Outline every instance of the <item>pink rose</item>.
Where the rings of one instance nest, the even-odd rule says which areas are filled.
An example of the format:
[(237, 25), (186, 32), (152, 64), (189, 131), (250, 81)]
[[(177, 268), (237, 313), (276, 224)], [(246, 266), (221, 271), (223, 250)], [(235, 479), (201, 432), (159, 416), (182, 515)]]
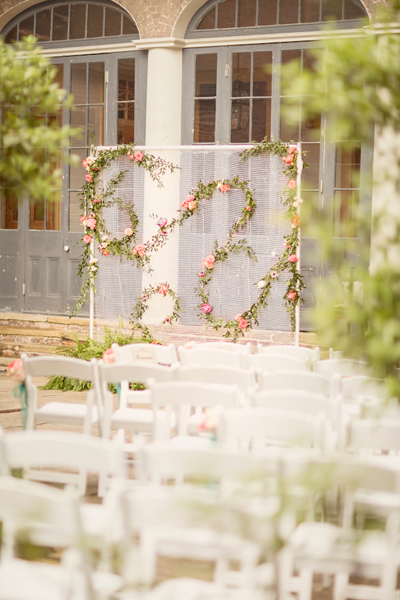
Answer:
[(164, 323), (170, 323), (170, 318), (166, 317), (163, 322)]
[(87, 219), (86, 215), (82, 215), (80, 218), (81, 223), (85, 223)]
[(83, 242), (87, 244), (89, 244), (91, 242), (92, 238), (92, 236), (88, 234), (83, 237)]
[(87, 162), (85, 158), (82, 163), (82, 167), (85, 168), (86, 168), (87, 164)]
[(165, 218), (160, 218), (157, 224), (160, 228), (163, 228), (167, 226), (168, 220)]
[(14, 359), (7, 367), (7, 371), (9, 376), (13, 378), (17, 381), (21, 383), (26, 380), (25, 379), (25, 375), (23, 363), (22, 359)]
[(292, 263), (294, 263), (298, 260), (298, 256), (296, 254), (292, 254), (288, 257), (288, 261)]
[(290, 154), (284, 159), (286, 163), (287, 164), (289, 165), (292, 164), (293, 160), (293, 154)]
[(239, 328), (239, 329), (243, 330), (243, 329), (247, 328), (248, 324), (248, 323), (245, 318), (241, 318), (238, 324)]
[(91, 229), (94, 230), (97, 223), (97, 220), (93, 218), (88, 218), (86, 222), (86, 226)]
[(97, 204), (99, 201), (96, 197), (93, 201), (94, 204)]
[(188, 210), (188, 203), (186, 200), (181, 203), (181, 207), (186, 210), (187, 208)]
[(110, 252), (105, 249), (102, 249), (102, 255), (105, 256), (111, 255), (110, 254)]
[(127, 155), (128, 156), (130, 160), (134, 160), (134, 157), (128, 150)]
[(138, 151), (134, 152), (134, 158), (136, 162), (141, 162), (143, 159), (143, 153), (141, 151)]
[(110, 364), (115, 362), (115, 357), (114, 352), (112, 348), (109, 348), (103, 353), (102, 358), (105, 364)]
[(294, 300), (296, 298), (297, 294), (297, 292), (292, 290), (290, 291), (286, 294), (286, 297), (290, 300)]
[(227, 184), (223, 184), (220, 188), (220, 192), (223, 193), (225, 193), (229, 191), (230, 190), (230, 186)]
[(133, 232), (131, 228), (126, 228), (125, 231), (125, 235), (130, 237), (131, 236), (133, 235)]
[(298, 152), (298, 150), (296, 146), (290, 146), (289, 149), (289, 153), (292, 154), (297, 154)]
[(209, 303), (204, 303), (202, 306), (202, 311), (206, 314), (210, 314), (212, 312), (213, 308)]
[(216, 258), (212, 255), (208, 256), (203, 260), (203, 265), (208, 269), (212, 269), (214, 265), (215, 259)]
[(89, 184), (92, 180), (93, 176), (90, 174), (86, 174), (85, 177), (85, 179)]
[(203, 272), (201, 272), (197, 275), (200, 277), (204, 277), (205, 275), (205, 273)]
[(242, 319), (242, 315), (241, 314), (237, 314), (239, 315), (236, 315), (235, 320), (238, 322)]
[(134, 255), (138, 254), (140, 257), (144, 257), (145, 253), (146, 250), (144, 245), (142, 244), (138, 244), (140, 245), (136, 245), (133, 250), (132, 253)]
[(185, 202), (189, 203), (190, 202), (195, 201), (195, 196), (192, 194), (191, 194), (186, 197)]
[(296, 181), (294, 179), (290, 179), (287, 184), (289, 189), (294, 190), (296, 187)]
[(163, 295), (164, 296), (166, 295), (169, 290), (169, 288), (167, 284), (160, 284), (158, 289), (158, 293)]
[(191, 210), (193, 210), (197, 207), (197, 203), (194, 201), (190, 201), (188, 204), (188, 208)]
[(251, 211), (251, 207), (249, 206), (247, 206), (246, 209), (247, 211)]

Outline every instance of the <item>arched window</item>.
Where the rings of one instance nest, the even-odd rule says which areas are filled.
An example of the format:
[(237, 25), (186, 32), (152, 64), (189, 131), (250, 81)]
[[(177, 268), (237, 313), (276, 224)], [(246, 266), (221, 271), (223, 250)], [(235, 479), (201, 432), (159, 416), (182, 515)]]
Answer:
[(105, 2), (100, 3), (75, 1), (75, 2), (54, 3), (46, 2), (29, 10), (9, 23), (3, 33), (7, 44), (33, 34), (41, 43), (45, 43), (89, 40), (93, 43), (94, 39), (100, 39), (105, 38), (105, 43), (110, 42), (109, 38), (123, 38), (124, 36), (139, 37), (136, 25), (132, 18), (123, 10)]

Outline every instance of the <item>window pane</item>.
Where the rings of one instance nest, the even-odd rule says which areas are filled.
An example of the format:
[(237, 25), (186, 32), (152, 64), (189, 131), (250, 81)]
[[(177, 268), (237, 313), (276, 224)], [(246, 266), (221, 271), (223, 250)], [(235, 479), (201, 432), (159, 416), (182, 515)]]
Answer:
[(214, 143), (215, 139), (215, 127), (216, 105), (216, 100), (195, 100), (195, 107), (194, 130), (194, 143)]
[[(320, 137), (321, 119), (320, 114), (315, 114), (312, 116), (308, 115), (306, 119), (302, 120), (301, 127), (301, 135), (300, 139), (304, 142), (313, 141), (319, 141)], [(307, 103), (307, 97), (302, 97), (302, 110), (304, 115), (305, 106)]]
[(121, 26), (122, 14), (115, 10), (110, 8), (106, 8), (105, 34), (105, 36), (116, 36), (121, 35)]
[(254, 27), (256, 24), (256, 0), (238, 0), (238, 27)]
[(98, 63), (89, 63), (89, 78), (88, 99), (88, 103), (104, 103), (104, 65), (103, 61)]
[(196, 70), (195, 97), (210, 97), (216, 95), (217, 59), (217, 54), (200, 54), (196, 56)]
[(6, 44), (12, 43), (12, 42), (17, 40), (17, 26), (15, 26), (7, 35), (4, 40)]
[(45, 199), (36, 199), (30, 201), (30, 230), (44, 230), (44, 225), (45, 223), (44, 219), (45, 215)]
[(58, 6), (53, 8), (53, 26), (52, 39), (55, 41), (66, 40), (68, 33), (68, 6)]
[(54, 65), (54, 66), (56, 70), (56, 74), (54, 78), (54, 82), (58, 84), (59, 88), (63, 89), (64, 81), (64, 65), (62, 64), (56, 64), (58, 65)]
[(301, 23), (317, 22), (321, 21), (320, 20), (320, 0), (302, 0), (301, 5)]
[(123, 19), (123, 33), (124, 35), (129, 34), (138, 34), (138, 30), (135, 23), (130, 19), (126, 16), (124, 14)]
[(85, 38), (86, 11), (86, 4), (71, 4), (70, 23), (70, 32), (69, 39), (76, 39)]
[(50, 231), (61, 231), (61, 191), (58, 191), (54, 200), (50, 202), (47, 199), (46, 224), (46, 229)]
[[(290, 98), (290, 119), (286, 116), (280, 118), (280, 139), (285, 142), (289, 142), (292, 141), (297, 142), (299, 139), (300, 106), (300, 99), (295, 99), (295, 103), (292, 104), (294, 98)], [(287, 102), (287, 100), (284, 96), (281, 100), (281, 113), (283, 108)]]
[(345, 148), (338, 143), (336, 153), (335, 178), (335, 188), (350, 188), (359, 187), (360, 162), (361, 158), (361, 150), (360, 146), (353, 148)]
[(284, 50), (286, 51), (282, 51), (282, 64), (285, 64), (292, 61), (293, 60), (298, 60), (298, 71), (297, 76), (299, 76), (301, 72), (301, 65), (300, 61), (301, 57), (301, 50)]
[(269, 140), (271, 136), (271, 99), (253, 99), (252, 126), (251, 141), (255, 141), (259, 142), (263, 140), (266, 135)]
[(50, 39), (51, 10), (44, 10), (36, 14), (36, 31), (35, 36), (41, 41), (49, 41)]
[(197, 27), (197, 29), (201, 30), (208, 29), (214, 29), (215, 27), (215, 21), (216, 11), (214, 7), (211, 11), (210, 11), (202, 18)]
[(354, 2), (351, 0), (345, 0), (344, 17), (346, 19), (356, 19), (365, 18), (366, 16), (365, 12)]
[(135, 106), (134, 102), (125, 102), (121, 103), (118, 103), (118, 144), (126, 144), (134, 141), (134, 114)]
[(87, 71), (86, 66), (86, 62), (82, 64), (71, 64), (71, 93), (73, 96), (73, 100), (75, 105), (82, 104), (86, 104), (86, 75)]
[(342, 18), (342, 0), (322, 0), (322, 22), (330, 19), (341, 20)]
[(250, 104), (250, 99), (232, 99), (231, 116), (231, 143), (249, 143), (249, 126)]
[(334, 202), (335, 208), (335, 212), (334, 235), (337, 237), (349, 237), (354, 238), (358, 236), (358, 218), (359, 196), (359, 192), (357, 191), (347, 190), (349, 191), (339, 191), (335, 192), (335, 198)]
[(104, 110), (103, 106), (89, 106), (88, 111), (88, 145), (94, 144), (95, 145), (103, 145), (104, 141), (103, 133), (104, 125)]
[(299, 19), (299, 11), (298, 0), (279, 0), (279, 24), (285, 24), (298, 23)]
[(12, 229), (18, 229), (18, 201), (15, 195), (11, 191), (7, 192), (3, 190), (1, 192), (1, 228), (9, 230)]
[(220, 28), (235, 28), (236, 4), (236, 0), (226, 0), (218, 5), (218, 15), (217, 26), (220, 30)]
[(135, 98), (135, 59), (123, 59), (118, 61), (118, 101), (126, 101), (131, 100), (132, 102)]
[(319, 211), (319, 193), (316, 191), (302, 191), (301, 196), (303, 200), (303, 204), (301, 206), (301, 233), (302, 237), (316, 237), (318, 231)]
[(104, 11), (103, 7), (90, 4), (88, 6), (87, 38), (99, 37), (103, 37), (103, 27)]
[(32, 16), (22, 21), (19, 25), (19, 39), (21, 39), (26, 36), (33, 35), (34, 23), (34, 16)]
[(277, 0), (259, 0), (258, 17), (258, 26), (264, 26), (273, 25), (277, 24)]
[(248, 52), (244, 53), (234, 53), (232, 61), (232, 97), (244, 97), (250, 95), (251, 63), (251, 53)]
[(68, 226), (69, 231), (83, 233), (83, 228), (80, 219), (81, 214), (79, 192), (70, 192), (69, 195), (69, 228)]
[(308, 166), (304, 168), (302, 175), (302, 190), (319, 190), (320, 152), (320, 143), (311, 144), (311, 143), (306, 144), (302, 143), (302, 151), (306, 153), (305, 158), (304, 159)]
[(70, 143), (71, 147), (81, 147), (86, 146), (86, 109), (85, 105), (80, 107), (76, 107), (71, 110), (71, 128), (80, 128), (80, 131), (71, 137)]
[(271, 72), (272, 62), (272, 52), (258, 52), (253, 54), (253, 96), (270, 96), (271, 94), (272, 70)]
[(70, 151), (70, 155), (76, 155), (79, 159), (76, 165), (69, 165), (70, 179), (69, 183), (70, 189), (79, 190), (84, 185), (85, 181), (85, 176), (86, 172), (84, 168), (82, 168), (82, 161), (86, 158), (87, 154), (86, 148), (84, 149), (75, 150)]

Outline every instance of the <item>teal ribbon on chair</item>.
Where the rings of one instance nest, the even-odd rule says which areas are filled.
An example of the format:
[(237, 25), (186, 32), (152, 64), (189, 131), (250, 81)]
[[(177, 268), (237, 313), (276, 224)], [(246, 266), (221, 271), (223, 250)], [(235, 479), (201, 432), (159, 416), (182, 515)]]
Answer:
[(118, 396), (118, 409), (120, 406), (120, 400), (121, 388), (119, 383), (116, 383), (115, 385), (117, 394)]
[(20, 384), (14, 387), (13, 390), (14, 397), (20, 399), (21, 407), (21, 416), (22, 428), (26, 430), (27, 418), (27, 394), (26, 387), (24, 383), (20, 383)]

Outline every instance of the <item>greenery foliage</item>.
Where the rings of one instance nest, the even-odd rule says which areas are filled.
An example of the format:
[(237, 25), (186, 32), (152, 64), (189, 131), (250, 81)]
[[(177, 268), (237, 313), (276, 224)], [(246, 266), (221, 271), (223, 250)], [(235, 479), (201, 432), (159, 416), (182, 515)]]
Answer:
[[(129, 344), (140, 343), (149, 343), (156, 342), (151, 338), (138, 338), (133, 335), (127, 335), (122, 332), (122, 322), (115, 331), (108, 327), (104, 328), (104, 341), (97, 341), (90, 338), (82, 342), (75, 336), (75, 346), (59, 346), (55, 351), (59, 355), (90, 361), (92, 358), (101, 359), (105, 351), (109, 349), (111, 345), (115, 343), (121, 346)], [(41, 389), (49, 389), (65, 391), (83, 391), (88, 390), (92, 387), (91, 383), (75, 379), (68, 378), (57, 376), (53, 376)], [(144, 389), (143, 384), (134, 384), (133, 389)]]
[[(388, 4), (389, 9), (380, 12), (375, 25), (368, 24), (355, 39), (335, 37), (327, 41), (325, 53), (315, 52), (314, 70), (305, 69), (301, 77), (296, 75), (299, 67), (293, 64), (284, 70), (284, 78), (294, 97), (300, 92), (309, 98), (305, 104), (306, 118), (325, 111), (331, 114), (333, 126), (328, 139), (344, 140), (350, 148), (363, 142), (371, 143), (371, 133), (375, 126), (374, 198), (380, 205), (372, 216), (371, 266), (367, 269), (370, 247), (371, 215), (362, 215), (360, 206), (358, 239), (346, 240), (346, 251), (332, 239), (331, 223), (323, 222), (320, 238), (331, 242), (323, 246), (332, 275), (325, 282), (319, 303), (318, 328), (323, 340), (337, 350), (342, 350), (347, 357), (367, 360), (371, 376), (387, 379), (388, 397), (400, 397), (400, 382), (398, 370), (400, 363), (400, 324), (399, 317), (400, 295), (400, 223), (398, 207), (400, 184), (400, 146), (398, 134), (400, 127), (400, 37), (398, 33), (400, 22), (400, 2), (396, 0)], [(358, 268), (353, 257), (361, 253)], [(366, 182), (362, 181), (353, 187), (362, 187)]]
[(68, 146), (71, 129), (66, 126), (59, 128), (57, 116), (62, 108), (70, 106), (70, 100), (63, 89), (60, 89), (55, 79), (57, 70), (40, 52), (34, 37), (30, 36), (14, 44), (6, 44), (0, 37), (0, 110), (2, 117), (0, 121), (0, 184), (3, 189), (12, 191), (17, 199), (25, 195), (35, 199), (53, 198), (55, 188), (59, 189), (61, 173), (59, 169), (55, 168), (62, 148)]

